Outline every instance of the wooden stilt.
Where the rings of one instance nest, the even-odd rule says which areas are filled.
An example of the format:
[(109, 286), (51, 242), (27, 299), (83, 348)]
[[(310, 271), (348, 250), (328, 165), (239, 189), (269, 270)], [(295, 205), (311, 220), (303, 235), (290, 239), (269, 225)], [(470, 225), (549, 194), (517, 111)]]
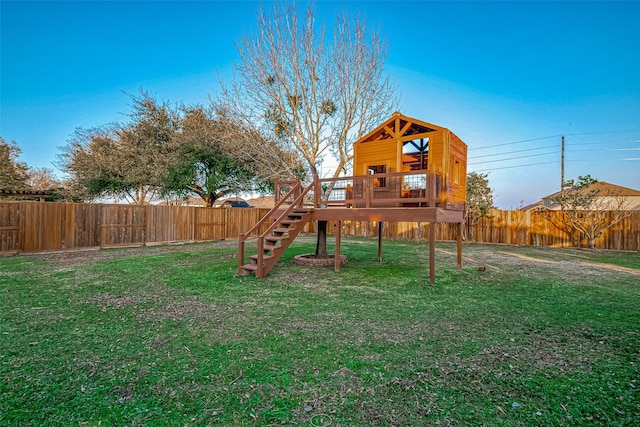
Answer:
[(337, 229), (335, 232), (335, 239), (334, 268), (335, 272), (339, 272), (340, 270), (340, 249), (341, 237), (342, 221), (337, 221)]
[(458, 223), (457, 238), (457, 267), (459, 271), (462, 267), (462, 239), (463, 223)]
[(384, 225), (384, 222), (379, 221), (378, 224), (378, 262), (381, 263), (382, 259), (382, 237)]
[(429, 225), (429, 278), (430, 284), (435, 284), (435, 242), (436, 222), (430, 222)]

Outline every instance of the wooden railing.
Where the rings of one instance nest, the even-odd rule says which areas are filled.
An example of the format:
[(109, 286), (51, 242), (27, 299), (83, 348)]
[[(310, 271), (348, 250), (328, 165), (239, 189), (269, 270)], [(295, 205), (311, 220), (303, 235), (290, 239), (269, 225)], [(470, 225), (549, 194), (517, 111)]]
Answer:
[(238, 270), (240, 270), (245, 261), (245, 243), (248, 237), (252, 235), (255, 231), (259, 230), (264, 223), (269, 220), (274, 220), (274, 214), (282, 209), (283, 206), (287, 206), (283, 211), (267, 229), (267, 230), (260, 234), (258, 238), (258, 268), (262, 268), (262, 257), (264, 245), (264, 237), (272, 232), (279, 220), (283, 218), (295, 208), (302, 206), (302, 201), (304, 197), (311, 188), (310, 186), (302, 192), (300, 180), (298, 178), (296, 181), (288, 182), (292, 186), (286, 194), (280, 197), (279, 185), (284, 183), (276, 181), (276, 203), (269, 213), (263, 217), (251, 228), (245, 233), (239, 234), (238, 261)]
[(446, 202), (446, 191), (441, 188), (440, 178), (436, 175), (423, 170), (419, 171), (388, 173), (349, 177), (314, 179), (314, 207), (346, 207), (365, 208), (388, 207), (435, 207)]
[[(289, 215), (297, 208), (302, 208), (304, 197), (311, 190), (312, 184), (302, 191), (301, 189), (300, 183), (290, 191), (291, 196), (295, 197), (289, 206), (285, 209), (282, 212), (262, 234), (258, 237), (257, 242), (258, 248), (257, 259), (258, 269), (256, 277), (264, 277), (264, 244), (266, 236), (270, 236), (273, 231), (281, 222), (284, 219)], [(275, 206), (272, 212), (277, 212), (277, 208)], [(283, 201), (287, 199), (284, 197)]]

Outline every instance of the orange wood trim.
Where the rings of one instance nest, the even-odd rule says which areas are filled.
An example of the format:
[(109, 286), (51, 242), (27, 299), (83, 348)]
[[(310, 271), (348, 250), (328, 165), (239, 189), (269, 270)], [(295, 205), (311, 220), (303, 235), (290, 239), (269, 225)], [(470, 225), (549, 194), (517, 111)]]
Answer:
[(393, 139), (396, 135), (396, 134), (392, 129), (385, 125), (384, 128), (391, 136)]

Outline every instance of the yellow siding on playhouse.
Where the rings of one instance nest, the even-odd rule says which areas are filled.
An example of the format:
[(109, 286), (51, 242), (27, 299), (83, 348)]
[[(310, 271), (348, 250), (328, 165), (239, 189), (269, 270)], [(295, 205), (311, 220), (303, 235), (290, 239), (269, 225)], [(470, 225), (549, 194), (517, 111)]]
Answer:
[(419, 145), (424, 143), (428, 140), (427, 164), (426, 172), (438, 175), (440, 202), (447, 205), (454, 204), (465, 204), (466, 197), (467, 145), (449, 129), (396, 113), (391, 117), (372, 131), (354, 143), (354, 165), (353, 172), (355, 176), (367, 175), (372, 166), (386, 166), (387, 173), (415, 170), (426, 170), (414, 164), (413, 168), (409, 163), (409, 159), (414, 158), (416, 153), (403, 154), (403, 145), (409, 141), (413, 141)]

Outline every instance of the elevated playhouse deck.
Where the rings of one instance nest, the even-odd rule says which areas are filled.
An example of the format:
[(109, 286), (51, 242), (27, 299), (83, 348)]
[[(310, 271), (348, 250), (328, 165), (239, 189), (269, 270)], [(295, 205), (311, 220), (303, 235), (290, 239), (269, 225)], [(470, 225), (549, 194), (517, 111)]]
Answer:
[[(429, 252), (430, 283), (435, 283), (435, 224), (441, 222), (458, 224), (457, 265), (461, 268), (461, 242), (464, 204), (449, 202), (446, 187), (438, 176), (423, 170), (328, 179), (315, 178), (313, 183), (304, 188), (299, 180), (285, 182), (281, 181), (276, 184), (276, 205), (260, 222), (239, 237), (238, 274), (253, 274), (260, 278), (265, 277), (309, 221), (337, 221), (336, 237), (335, 270), (339, 271), (341, 221), (374, 221), (380, 224), (386, 222), (428, 222), (430, 227)], [(245, 241), (267, 225), (270, 224), (257, 238), (257, 254), (249, 256), (247, 264), (245, 257)], [(383, 242), (379, 235), (379, 246)]]

